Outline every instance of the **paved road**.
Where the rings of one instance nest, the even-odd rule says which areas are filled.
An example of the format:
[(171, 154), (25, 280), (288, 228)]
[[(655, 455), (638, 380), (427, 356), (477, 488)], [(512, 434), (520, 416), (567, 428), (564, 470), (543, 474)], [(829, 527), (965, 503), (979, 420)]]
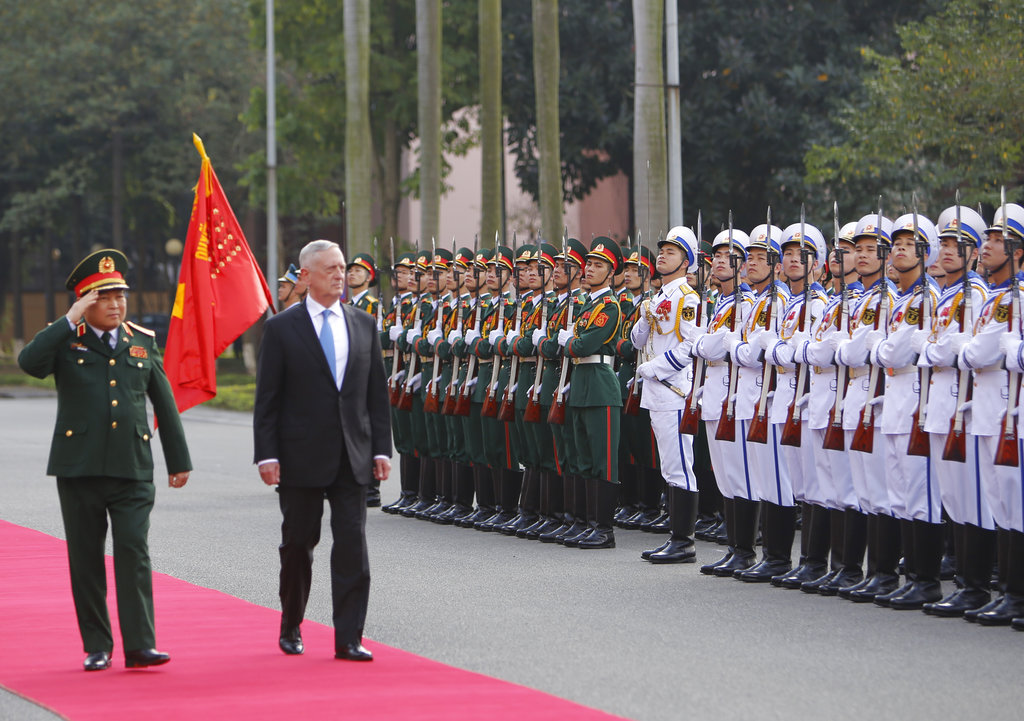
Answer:
[[(869, 606), (701, 576), (694, 565), (655, 567), (637, 557), (657, 538), (638, 532), (617, 532), (617, 550), (586, 552), (406, 519), (371, 511), (368, 524), (373, 586), (366, 636), (446, 663), (506, 679), (640, 721), (680, 718), (759, 719), (965, 718), (1019, 719), (1023, 699), (1024, 634)], [(185, 426), (197, 470), (186, 489), (172, 490), (159, 483), (150, 544), (156, 570), (275, 608), (278, 518), (275, 494), (261, 484), (251, 462), (251, 422), (247, 415), (197, 408), (185, 414)], [(43, 475), (55, 408), (53, 397), (0, 398), (0, 433), (4, 471), (0, 476), (0, 518), (62, 537), (54, 482)], [(318, 553), (309, 618), (330, 624), (330, 606), (325, 553)], [(0, 692), (0, 719), (53, 719), (51, 715)], [(717, 559), (719, 548), (700, 543), (700, 560)], [(277, 628), (253, 629), (275, 645)], [(397, 482), (385, 483), (385, 501), (397, 495)]]

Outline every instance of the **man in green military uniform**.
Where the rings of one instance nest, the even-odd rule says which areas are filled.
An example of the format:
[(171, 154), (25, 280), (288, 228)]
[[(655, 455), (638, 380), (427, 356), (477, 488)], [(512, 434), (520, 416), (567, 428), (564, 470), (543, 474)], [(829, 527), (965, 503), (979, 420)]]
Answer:
[(585, 277), (590, 291), (573, 328), (559, 331), (558, 341), (574, 365), (568, 404), (573, 409), (572, 428), (579, 464), (579, 473), (585, 480), (589, 529), (572, 538), (565, 539), (564, 544), (584, 549), (615, 548), (612, 521), (618, 497), (618, 453), (622, 399), (618, 381), (612, 367), (622, 312), (611, 288), (614, 274), (622, 264), (621, 248), (613, 240), (600, 236), (595, 238), (586, 257)]
[(127, 668), (159, 665), (169, 661), (169, 655), (155, 650), (151, 566), (148, 551), (149, 514), (154, 502), (153, 464), (145, 398), (151, 399), (158, 420), (170, 487), (181, 488), (188, 481), (191, 463), (175, 402), (152, 331), (125, 321), (127, 260), (120, 251), (107, 249), (89, 255), (69, 276), (66, 286), (77, 298), (65, 316), (38, 333), (19, 355), (19, 366), (30, 375), (43, 378), (53, 373), (58, 395), (57, 417), (46, 474), (56, 476), (67, 542), (72, 592), (86, 658), (85, 671), (109, 669), (113, 642), (106, 601), (105, 544), (108, 514), (112, 528), (115, 578), (121, 634)]

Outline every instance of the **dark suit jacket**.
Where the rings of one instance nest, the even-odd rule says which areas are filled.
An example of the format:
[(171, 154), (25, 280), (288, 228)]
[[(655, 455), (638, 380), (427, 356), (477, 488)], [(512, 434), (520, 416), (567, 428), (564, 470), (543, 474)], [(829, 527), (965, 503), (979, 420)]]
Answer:
[(26, 373), (41, 378), (54, 374), (58, 397), (57, 416), (47, 468), (48, 475), (63, 477), (99, 476), (148, 481), (153, 480), (152, 436), (147, 417), (146, 397), (151, 400), (160, 426), (160, 433), (167, 471), (172, 474), (190, 470), (191, 462), (179, 416), (153, 332), (127, 322), (115, 332), (118, 338), (116, 350), (107, 346), (89, 329), (79, 337), (63, 317), (38, 333), (19, 355), (18, 363)]
[(326, 487), (337, 479), (343, 454), (340, 444), (343, 438), (353, 478), (360, 484), (370, 483), (374, 455), (390, 456), (392, 451), (390, 408), (381, 352), (374, 318), (363, 311), (345, 304), (341, 306), (348, 333), (348, 358), (341, 390), (337, 389), (304, 301), (267, 320), (259, 353), (254, 418), (255, 462), (277, 457), (281, 466), (281, 486)]

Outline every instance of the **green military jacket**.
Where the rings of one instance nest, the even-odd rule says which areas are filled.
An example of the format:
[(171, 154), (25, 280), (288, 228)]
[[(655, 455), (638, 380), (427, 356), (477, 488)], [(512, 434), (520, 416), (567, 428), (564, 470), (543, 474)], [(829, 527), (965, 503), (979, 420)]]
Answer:
[(380, 305), (380, 301), (367, 290), (352, 301), (353, 306), (365, 311), (376, 318)]
[[(579, 317), (574, 324), (574, 337), (565, 344), (565, 353), (573, 359), (580, 359), (596, 355), (613, 357), (621, 319), (621, 310), (615, 296), (609, 289), (595, 298), (588, 296)], [(574, 365), (570, 387), (568, 405), (572, 407), (586, 407), (603, 406), (622, 407), (622, 398), (617, 378), (610, 364), (602, 362)]]
[(152, 436), (147, 417), (146, 397), (151, 400), (159, 426), (161, 441), (168, 473), (173, 474), (191, 470), (191, 462), (178, 412), (153, 332), (127, 322), (118, 330), (116, 351), (109, 348), (86, 325), (82, 334), (75, 333), (66, 319), (62, 318), (38, 333), (19, 355), (18, 364), (28, 374), (42, 379), (53, 373), (58, 395), (58, 409), (46, 474), (61, 477), (96, 476), (151, 481), (153, 477)]

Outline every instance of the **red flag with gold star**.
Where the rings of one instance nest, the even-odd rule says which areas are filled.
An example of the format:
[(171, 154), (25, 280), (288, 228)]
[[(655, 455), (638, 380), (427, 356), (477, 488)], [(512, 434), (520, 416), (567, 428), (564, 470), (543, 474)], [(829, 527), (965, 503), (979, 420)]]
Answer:
[(165, 368), (180, 412), (216, 396), (216, 358), (273, 305), (270, 291), (218, 180), (200, 138), (194, 134), (193, 140), (202, 158), (202, 165), (186, 239), (174, 305), (172, 310), (165, 354)]

